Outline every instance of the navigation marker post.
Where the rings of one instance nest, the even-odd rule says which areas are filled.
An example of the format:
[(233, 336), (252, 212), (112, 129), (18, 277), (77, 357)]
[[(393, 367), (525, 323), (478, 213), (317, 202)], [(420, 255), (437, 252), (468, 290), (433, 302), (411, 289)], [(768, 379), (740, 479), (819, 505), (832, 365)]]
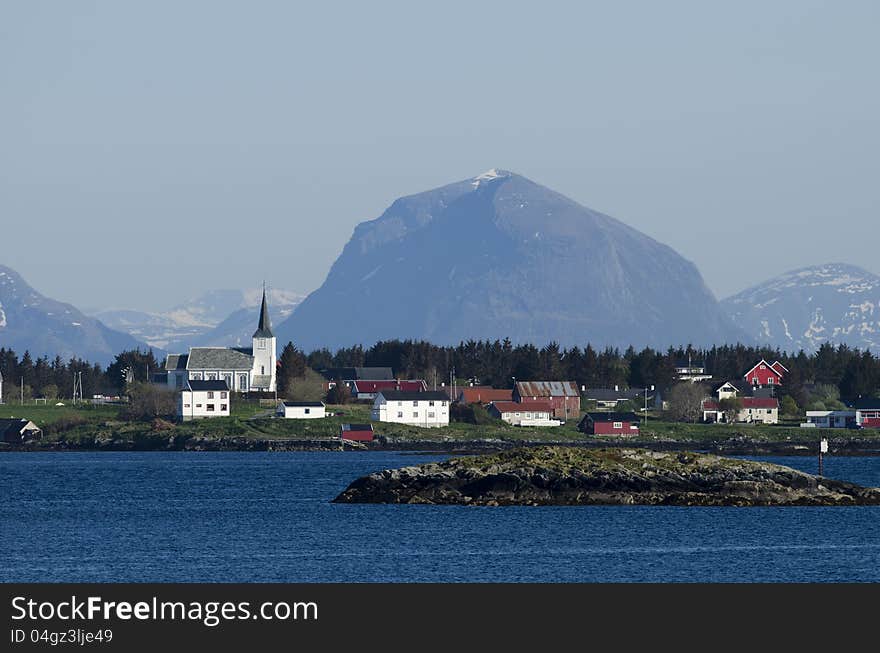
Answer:
[(824, 467), (823, 462), (824, 454), (828, 453), (829, 447), (827, 438), (822, 438), (819, 445), (818, 466), (818, 475), (823, 477), (824, 473)]

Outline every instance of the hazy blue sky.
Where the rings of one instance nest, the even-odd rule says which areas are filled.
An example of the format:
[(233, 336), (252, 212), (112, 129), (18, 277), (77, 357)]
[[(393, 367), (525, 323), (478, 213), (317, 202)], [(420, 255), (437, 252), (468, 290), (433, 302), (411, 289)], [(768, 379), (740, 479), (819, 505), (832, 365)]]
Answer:
[(317, 288), (358, 222), (376, 217), (396, 198), (501, 167), (519, 172), (667, 243), (696, 263), (719, 298), (793, 267), (829, 261), (850, 262), (880, 273), (877, 255), (880, 179), (879, 3), (875, 2), (399, 2), (38, 2), (0, 4), (0, 262), (19, 270), (40, 292), (81, 306), (161, 309), (213, 288), (257, 286), (264, 278), (276, 287), (305, 291)]

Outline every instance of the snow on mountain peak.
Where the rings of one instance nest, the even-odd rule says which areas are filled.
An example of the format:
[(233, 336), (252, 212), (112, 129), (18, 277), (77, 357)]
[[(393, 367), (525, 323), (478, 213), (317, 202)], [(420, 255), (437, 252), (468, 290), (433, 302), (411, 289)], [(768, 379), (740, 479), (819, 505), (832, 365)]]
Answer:
[(510, 177), (512, 173), (501, 169), (493, 168), (473, 178), (472, 182), (473, 188), (478, 188), (482, 182), (488, 182), (497, 179)]

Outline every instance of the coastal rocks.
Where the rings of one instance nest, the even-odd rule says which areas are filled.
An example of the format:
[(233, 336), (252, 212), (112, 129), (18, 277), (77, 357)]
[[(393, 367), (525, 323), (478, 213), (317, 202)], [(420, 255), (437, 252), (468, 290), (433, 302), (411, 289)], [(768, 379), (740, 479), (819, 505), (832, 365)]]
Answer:
[(584, 449), (565, 447), (537, 447), (516, 449), (486, 456), (455, 458), (448, 461), (381, 471), (357, 479), (333, 501), (339, 503), (378, 503), (494, 505), (641, 505), (749, 506), (821, 506), (880, 505), (880, 488), (866, 488), (855, 484), (818, 477), (779, 465), (685, 452), (656, 452), (632, 449)]

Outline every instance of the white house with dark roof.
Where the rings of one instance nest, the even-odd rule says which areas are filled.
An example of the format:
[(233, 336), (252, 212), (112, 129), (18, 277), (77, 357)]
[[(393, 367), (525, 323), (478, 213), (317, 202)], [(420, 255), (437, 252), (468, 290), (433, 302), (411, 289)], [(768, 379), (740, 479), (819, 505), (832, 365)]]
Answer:
[(185, 388), (181, 391), (178, 403), (178, 418), (183, 421), (188, 421), (196, 419), (230, 416), (230, 405), (229, 388), (224, 380), (188, 380)]
[(264, 289), (258, 327), (252, 336), (252, 348), (192, 347), (188, 354), (169, 354), (166, 360), (167, 383), (172, 389), (183, 390), (188, 380), (225, 381), (229, 391), (240, 392), (276, 392), (276, 376), (277, 354), (276, 339), (272, 330), (267, 303), (266, 293)]

